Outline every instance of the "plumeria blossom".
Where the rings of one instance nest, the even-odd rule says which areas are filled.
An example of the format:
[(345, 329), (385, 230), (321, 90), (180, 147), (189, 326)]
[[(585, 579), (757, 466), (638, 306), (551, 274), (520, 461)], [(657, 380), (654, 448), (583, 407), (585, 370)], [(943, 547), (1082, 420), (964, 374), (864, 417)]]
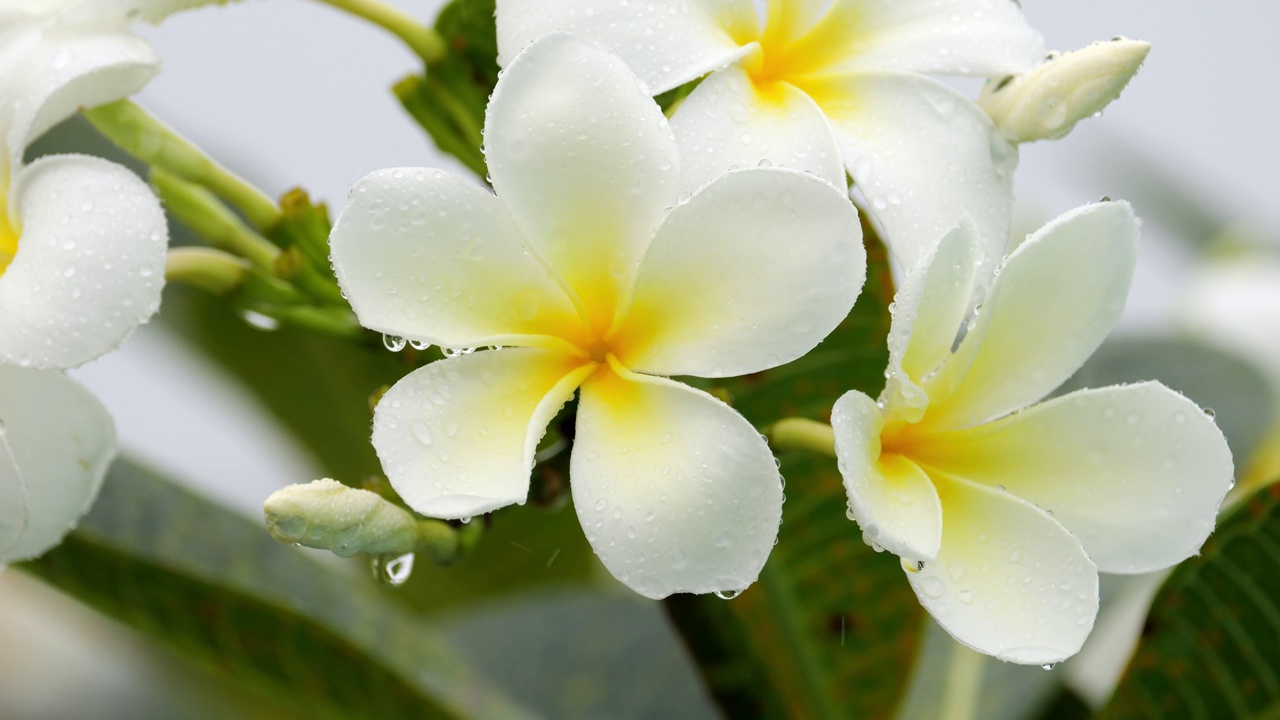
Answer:
[(107, 412), (89, 392), (59, 371), (28, 370), (0, 364), (0, 565), (36, 557), (56, 544), (92, 504), (116, 450), (114, 429)]
[(73, 155), (50, 156), (25, 167), (22, 157), (29, 142), (80, 108), (120, 98), (140, 88), (156, 71), (159, 63), (146, 43), (126, 30), (131, 20), (157, 20), (173, 10), (198, 4), (193, 2), (56, 1), (8, 3), (0, 12), (0, 309), (0, 362), (28, 367), (63, 368), (79, 365), (117, 347), (134, 329), (152, 315), (159, 305), (167, 228), (162, 210), (150, 189), (127, 169), (100, 159)]
[(363, 325), (375, 330), (445, 347), (505, 346), (437, 361), (410, 374), (389, 390), (376, 407), (372, 440), (390, 481), (406, 502), (425, 516), (462, 519), (526, 500), (536, 447), (550, 418), (578, 391), (577, 423), (570, 468), (573, 502), (589, 541), (608, 570), (637, 592), (656, 599), (677, 592), (739, 591), (755, 580), (775, 540), (781, 516), (781, 478), (762, 436), (741, 416), (714, 397), (663, 376), (727, 377), (760, 371), (805, 355), (846, 316), (862, 286), (866, 263), (856, 211), (843, 192), (823, 180), (795, 170), (755, 167), (731, 173), (681, 199), (678, 150), (669, 123), (624, 62), (592, 43), (551, 34), (509, 62), (487, 108), (484, 149), (496, 195), (441, 170), (401, 169), (378, 172), (357, 183), (330, 237), (335, 271)]
[(909, 278), (898, 293), (889, 341), (891, 355), (888, 382), (879, 402), (855, 391), (841, 397), (832, 414), (836, 447), (852, 513), (869, 541), (902, 557), (909, 581), (925, 608), (961, 643), (1009, 662), (1043, 664), (1059, 661), (1077, 652), (1091, 628), (1098, 608), (1098, 572), (1139, 573), (1165, 568), (1195, 554), (1212, 530), (1217, 509), (1232, 483), (1232, 461), (1225, 440), (1211, 419), (1188, 399), (1155, 382), (1079, 391), (1032, 405), (1072, 375), (1103, 340), (1120, 316), (1135, 266), (1138, 223), (1127, 203), (1104, 202), (1070, 211), (1026, 239), (1005, 261), (977, 315), (966, 326), (976, 271), (977, 244), (970, 227), (948, 233), (920, 274)]
[(1010, 176), (1018, 153), (974, 102), (924, 73), (991, 76), (1021, 75), (1035, 67), (1043, 55), (1043, 43), (1012, 0), (768, 0), (762, 16), (753, 0), (608, 0), (497, 0), (497, 15), (500, 65), (541, 34), (562, 30), (598, 40), (625, 59), (656, 95), (707, 75), (672, 115), (687, 188), (694, 189), (732, 166), (753, 167), (761, 161), (806, 170), (842, 187), (849, 172), (900, 263), (911, 270), (946, 231), (971, 214), (985, 242), (984, 261), (993, 265), (1004, 255), (1012, 197)]

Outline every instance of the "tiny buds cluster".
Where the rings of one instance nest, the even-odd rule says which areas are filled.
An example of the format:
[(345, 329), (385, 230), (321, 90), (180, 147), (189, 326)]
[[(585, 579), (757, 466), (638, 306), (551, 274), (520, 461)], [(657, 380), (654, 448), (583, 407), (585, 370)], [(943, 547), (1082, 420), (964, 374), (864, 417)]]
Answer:
[(1141, 67), (1150, 50), (1150, 43), (1117, 37), (1111, 41), (1095, 43), (1085, 48), (1060, 55), (1051, 54), (1045, 63), (1026, 74), (1010, 76), (988, 82), (978, 101), (1008, 140), (1017, 143), (1060, 138), (1069, 133), (1080, 120), (1095, 115), (1116, 99)]

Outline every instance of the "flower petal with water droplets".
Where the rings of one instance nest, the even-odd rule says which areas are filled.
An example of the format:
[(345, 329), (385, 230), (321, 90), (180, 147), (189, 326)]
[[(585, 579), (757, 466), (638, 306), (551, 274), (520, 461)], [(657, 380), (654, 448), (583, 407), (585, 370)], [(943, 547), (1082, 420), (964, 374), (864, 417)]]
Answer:
[(930, 410), (924, 422), (936, 429), (954, 429), (975, 425), (1021, 408), (1040, 399), (1069, 378), (1099, 346), (1118, 320), (1131, 285), (1136, 262), (1139, 222), (1126, 202), (1107, 202), (1083, 206), (1062, 215), (1031, 235), (1004, 263), (974, 325), (951, 358), (925, 389), (930, 398)]
[(468, 518), (511, 504), (525, 503), (535, 451), (549, 421), (569, 398), (592, 366), (568, 355), (539, 349), (510, 348), (480, 352), (434, 362), (402, 378), (383, 396), (375, 410), (372, 441), (388, 480), (409, 506), (425, 516), (450, 519)]
[(520, 51), (539, 38), (552, 33), (566, 32), (599, 42), (623, 58), (654, 94), (660, 94), (734, 62), (751, 50), (743, 45), (757, 35), (759, 22), (751, 0), (649, 0), (633, 3), (592, 0), (498, 0), (496, 13), (500, 66), (507, 67)]
[(933, 79), (909, 73), (878, 71), (834, 75), (806, 80), (800, 87), (811, 95), (830, 120), (843, 160), (870, 212), (884, 230), (884, 238), (907, 273), (914, 272), (945, 234), (968, 219), (978, 235), (983, 262), (979, 277), (985, 280), (1003, 255), (1008, 242), (1012, 195), (1012, 173), (1017, 161), (1017, 149), (1002, 137), (983, 111), (967, 97)]
[(924, 413), (929, 401), (922, 388), (924, 379), (941, 366), (948, 358), (971, 304), (978, 262), (977, 249), (978, 242), (971, 224), (965, 222), (945, 236), (931, 255), (916, 272), (904, 279), (896, 294), (888, 343), (890, 353), (889, 373), (883, 398), (886, 403), (886, 411), (900, 421), (917, 422)]
[(670, 213), (642, 262), (633, 299), (622, 325), (611, 339), (617, 357), (627, 368), (652, 374), (724, 377), (756, 372), (790, 362), (811, 350), (847, 316), (864, 282), (866, 261), (856, 210), (841, 191), (812, 176), (792, 170), (759, 168), (733, 172), (716, 180)]
[(91, 107), (125, 97), (141, 89), (159, 70), (159, 60), (146, 42), (124, 30), (108, 29), (88, 32), (75, 28), (62, 32), (41, 32), (36, 29), (5, 40), (12, 44), (0, 54), (0, 112), (4, 113), (3, 141), (7, 150), (6, 160), (12, 169), (21, 167), (23, 151), (30, 142), (83, 107)]
[(612, 325), (618, 296), (633, 282), (635, 269), (668, 208), (677, 202), (679, 175), (677, 147), (667, 119), (621, 60), (598, 46), (564, 35), (551, 35), (528, 47), (509, 65), (496, 86), (486, 114), (485, 152), (496, 193), (510, 210), (528, 245), (572, 291), (597, 331), (602, 332)]
[(1006, 0), (836, 0), (821, 24), (834, 24), (830, 31), (820, 25), (814, 32), (820, 36), (824, 33), (849, 38), (843, 45), (844, 60), (836, 65), (841, 70), (866, 69), (902, 70), (933, 74), (969, 75), (983, 77), (1023, 73), (1034, 67), (1045, 55), (1043, 39), (1029, 24), (1017, 3)]
[(866, 537), (890, 552), (910, 561), (931, 561), (936, 554), (941, 540), (943, 518), (939, 499), (930, 479), (917, 465), (897, 454), (882, 454), (880, 433), (882, 427), (881, 414), (875, 401), (860, 392), (850, 390), (835, 403), (831, 418), (839, 467), (849, 499), (849, 508)]
[(936, 558), (919, 571), (906, 574), (922, 605), (956, 640), (977, 651), (1011, 663), (1041, 665), (1059, 662), (1078, 652), (1093, 625), (1099, 603), (1097, 571), (1076, 538), (1043, 511), (1011, 494), (958, 479), (935, 479), (943, 508), (943, 538)]
[[(0, 481), (5, 482), (5, 498), (11, 497), (15, 476), (25, 489), (28, 518), (17, 542), (6, 544), (0, 554), (0, 565), (36, 557), (58, 543), (93, 503), (116, 450), (115, 432), (110, 417), (98, 401), (84, 388), (58, 371), (26, 370), (0, 364), (0, 443), (4, 443), (8, 458), (0, 457)], [(10, 529), (9, 508), (4, 509), (4, 524)]]
[(707, 394), (666, 379), (631, 374), (626, 379), (604, 369), (582, 386), (571, 466), (573, 503), (589, 542), (606, 567), (619, 580), (647, 598), (660, 599), (674, 593), (738, 592), (755, 582), (776, 539), (781, 518), (782, 500), (781, 478), (765, 441), (739, 413)]
[(1046, 510), (1077, 537), (1102, 572), (1141, 573), (1166, 568), (1195, 554), (1211, 533), (1219, 506), (1232, 485), (1233, 463), (1225, 439), (1212, 420), (1191, 401), (1156, 382), (1073, 392), (982, 426), (936, 435), (921, 443), (916, 457), (931, 466), (990, 486), (1000, 486)]
[(38, 368), (65, 368), (80, 365), (118, 347), (138, 326), (147, 321), (159, 306), (167, 242), (167, 224), (160, 204), (146, 184), (123, 166), (87, 156), (61, 155), (42, 158), (24, 170), (12, 191), (21, 228), (17, 253), (0, 280), (0, 362)]
[(534, 336), (575, 337), (581, 326), (571, 302), (542, 265), (525, 251), (520, 233), (503, 203), (489, 192), (456, 175), (438, 170), (406, 168), (377, 171), (356, 183), (330, 237), (335, 272), (362, 324), (377, 331), (446, 347), (535, 344)]
[(698, 189), (733, 167), (750, 168), (765, 163), (810, 172), (840, 188), (846, 187), (845, 172), (834, 136), (820, 108), (804, 93), (784, 82), (773, 83), (763, 88), (757, 86), (742, 68), (733, 66), (709, 76), (681, 103), (671, 120), (680, 150), (682, 186), (690, 191)]

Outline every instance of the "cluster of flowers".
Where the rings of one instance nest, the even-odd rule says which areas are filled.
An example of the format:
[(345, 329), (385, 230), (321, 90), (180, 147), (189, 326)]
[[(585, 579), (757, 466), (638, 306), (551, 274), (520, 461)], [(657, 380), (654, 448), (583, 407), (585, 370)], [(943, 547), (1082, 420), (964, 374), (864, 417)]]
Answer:
[[(570, 478), (574, 505), (591, 545), (611, 574), (644, 596), (742, 591), (757, 578), (778, 535), (783, 482), (766, 438), (729, 405), (670, 376), (733, 377), (779, 367), (808, 353), (848, 315), (866, 278), (866, 253), (846, 174), (902, 272), (890, 334), (886, 388), (877, 401), (853, 390), (834, 405), (831, 436), (854, 516), (868, 542), (898, 555), (923, 605), (961, 643), (1011, 662), (1051, 664), (1078, 651), (1098, 610), (1098, 571), (1133, 573), (1167, 567), (1198, 551), (1232, 482), (1232, 461), (1218, 428), (1192, 402), (1156, 383), (1078, 392), (1032, 406), (1070, 376), (1100, 344), (1120, 315), (1134, 271), (1139, 224), (1128, 204), (1108, 201), (1072, 210), (1010, 248), (1011, 182), (1019, 142), (1059, 136), (1113, 99), (1145, 57), (1146, 45), (1119, 40), (1046, 61), (1041, 39), (1012, 0), (769, 0), (761, 10), (750, 0), (498, 0), (500, 79), (486, 111), (484, 151), (494, 192), (443, 171), (415, 168), (383, 170), (357, 182), (331, 236), (333, 268), (363, 326), (421, 344), (495, 349), (452, 356), (410, 373), (385, 394), (374, 413), (373, 442), (388, 477), (407, 505), (427, 516), (457, 520), (525, 501), (536, 449), (552, 416), (578, 393)], [(37, 507), (46, 495), (80, 512), (111, 453), (109, 425), (97, 407), (95, 458), (36, 483), (22, 454), (95, 446), (84, 426), (19, 430), (65, 396), (92, 405), (58, 373), (34, 374), (11, 366), (70, 367), (110, 349), (156, 308), (165, 240), (163, 215), (145, 187), (122, 169), (88, 158), (56, 157), (22, 167), (25, 143), (78, 107), (124, 96), (146, 80), (155, 58), (122, 27), (193, 3), (81, 0), (0, 11), (0, 101), (5, 189), (0, 264), (0, 399), (13, 478), (0, 491), (25, 500), (15, 521), (8, 497), (0, 497), (0, 528), (23, 540), (19, 558), (46, 547), (72, 520)], [(978, 103), (929, 75), (991, 77)], [(668, 118), (651, 97), (699, 81)], [(56, 530), (28, 542), (35, 517)], [(88, 493), (52, 485), (83, 476)]]

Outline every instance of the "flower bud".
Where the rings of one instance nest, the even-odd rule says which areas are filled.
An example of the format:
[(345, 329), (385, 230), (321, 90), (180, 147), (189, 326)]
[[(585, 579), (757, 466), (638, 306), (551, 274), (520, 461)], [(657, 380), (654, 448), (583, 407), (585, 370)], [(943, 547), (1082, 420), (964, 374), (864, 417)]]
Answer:
[(398, 556), (413, 552), (418, 544), (419, 534), (416, 520), (411, 514), (372, 492), (348, 487), (332, 479), (322, 479), (310, 483), (291, 485), (272, 494), (263, 504), (268, 530), (276, 540), (286, 543), (294, 543), (317, 549), (326, 549), (341, 557), (349, 557), (359, 553), (375, 556)]
[(1026, 75), (1011, 76), (989, 82), (982, 92), (978, 102), (1008, 139), (1014, 142), (1028, 142), (1043, 139), (1055, 139), (1064, 136), (1082, 119), (1100, 112), (1119, 95), (1144, 62), (1150, 49), (1150, 43), (1117, 38), (1111, 41), (1095, 43), (1085, 48), (1053, 57)]

